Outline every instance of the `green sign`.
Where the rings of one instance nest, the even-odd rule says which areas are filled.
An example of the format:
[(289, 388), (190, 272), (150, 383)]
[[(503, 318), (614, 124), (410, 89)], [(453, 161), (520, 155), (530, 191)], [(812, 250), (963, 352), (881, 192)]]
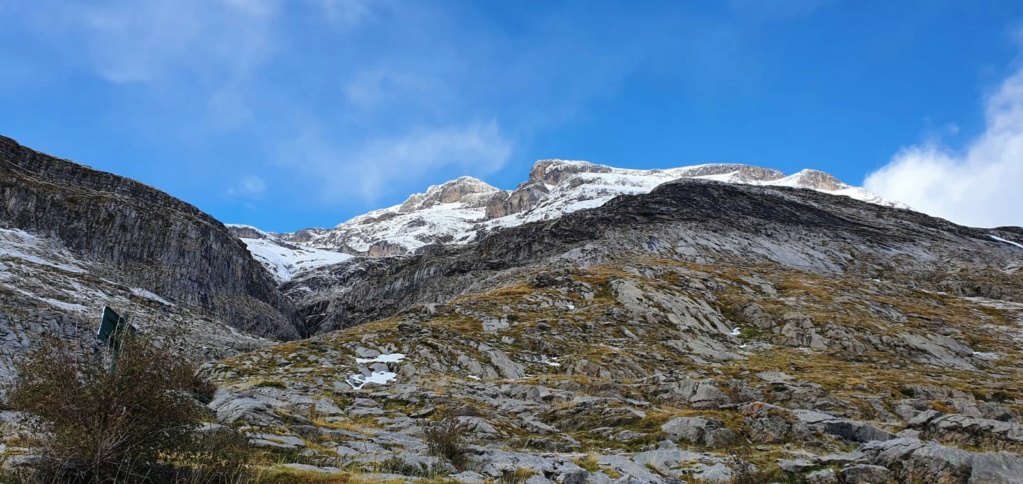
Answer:
[(120, 340), (126, 331), (130, 335), (134, 335), (137, 329), (130, 325), (125, 317), (119, 315), (109, 307), (104, 307), (103, 315), (100, 328), (97, 334), (98, 338), (116, 351), (120, 349)]

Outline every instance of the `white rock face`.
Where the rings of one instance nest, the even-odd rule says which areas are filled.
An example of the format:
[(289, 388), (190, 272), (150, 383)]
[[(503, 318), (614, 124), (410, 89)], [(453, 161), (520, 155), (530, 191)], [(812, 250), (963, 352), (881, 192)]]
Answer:
[(431, 187), (424, 193), (414, 194), (401, 204), (357, 216), (330, 229), (308, 229), (286, 234), (269, 234), (248, 226), (231, 226), (258, 260), (264, 263), (279, 282), (287, 281), (300, 271), (347, 260), (347, 254), (377, 256), (401, 255), (431, 244), (463, 244), (473, 242), (483, 233), (537, 221), (554, 219), (575, 211), (598, 207), (617, 196), (648, 193), (662, 183), (682, 178), (704, 179), (722, 182), (811, 189), (883, 205), (906, 208), (903, 204), (886, 200), (861, 188), (849, 186), (826, 173), (814, 170), (804, 170), (788, 176), (777, 170), (738, 164), (708, 164), (669, 169), (640, 170), (615, 168), (583, 161), (541, 160), (532, 167), (528, 180), (514, 190), (501, 190), (475, 178), (464, 177)]

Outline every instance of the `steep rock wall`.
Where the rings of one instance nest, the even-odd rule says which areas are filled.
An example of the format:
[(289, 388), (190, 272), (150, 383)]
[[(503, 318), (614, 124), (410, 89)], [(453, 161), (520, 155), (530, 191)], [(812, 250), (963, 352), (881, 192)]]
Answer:
[(303, 325), (293, 304), (278, 291), (269, 275), (250, 255), (243, 243), (231, 235), (224, 225), (191, 205), (139, 182), (40, 153), (0, 135), (0, 224), (60, 239), (72, 251), (104, 263), (109, 269), (101, 276), (119, 283), (137, 286), (174, 299), (177, 303), (199, 307), (239, 329), (253, 334), (281, 339), (293, 339), (303, 335)]

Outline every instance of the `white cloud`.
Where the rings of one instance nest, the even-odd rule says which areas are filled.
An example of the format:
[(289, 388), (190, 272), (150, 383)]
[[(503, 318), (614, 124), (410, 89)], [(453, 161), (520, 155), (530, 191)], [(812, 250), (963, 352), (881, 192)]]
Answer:
[(253, 175), (246, 175), (239, 180), (236, 185), (227, 191), (227, 195), (231, 197), (238, 197), (257, 198), (265, 192), (267, 187), (265, 181), (260, 177)]
[(903, 202), (924, 213), (945, 218), (960, 224), (988, 227), (1010, 225), (1023, 225), (1023, 69), (1006, 80), (985, 102), (985, 131), (962, 150), (954, 150), (934, 142), (904, 148), (885, 166), (867, 176), (864, 187), (884, 197)]
[(282, 146), (280, 164), (298, 172), (318, 185), (321, 199), (328, 204), (353, 199), (372, 204), (391, 195), (408, 193), (409, 189), (424, 189), (423, 179), (437, 180), (440, 174), (441, 181), (467, 174), (479, 176), (490, 174), (503, 167), (512, 154), (512, 144), (501, 132), (496, 122), (490, 121), (458, 126), (414, 129), (402, 136), (394, 138), (377, 138), (351, 154), (327, 141), (325, 137), (310, 132)]
[(91, 67), (106, 80), (116, 83), (132, 83), (157, 81), (184, 71), (197, 75), (234, 75), (261, 63), (273, 49), (270, 32), (275, 10), (275, 4), (268, 0), (150, 0), (142, 2), (127, 0), (105, 0), (49, 10), (43, 21), (50, 29), (66, 29), (79, 35), (80, 44)]
[(334, 24), (346, 28), (351, 28), (363, 22), (372, 16), (372, 5), (375, 0), (320, 0), (320, 3), (325, 13), (328, 20)]

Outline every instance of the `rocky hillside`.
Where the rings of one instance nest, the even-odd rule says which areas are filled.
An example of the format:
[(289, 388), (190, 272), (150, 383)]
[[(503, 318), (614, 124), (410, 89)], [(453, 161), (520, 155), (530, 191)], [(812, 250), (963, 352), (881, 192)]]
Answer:
[[(706, 264), (738, 261), (742, 264), (768, 263), (826, 274), (842, 273), (871, 278), (889, 271), (908, 283), (937, 290), (963, 285), (950, 265), (963, 265), (969, 272), (998, 270), (1016, 263), (1014, 247), (990, 237), (996, 234), (1011, 238), (1019, 235), (956, 226), (918, 213), (805, 190), (682, 180), (664, 184), (648, 195), (620, 197), (599, 208), (576, 212), (550, 221), (505, 228), (467, 246), (434, 246), (416, 255), (386, 259), (356, 258), (342, 264), (309, 269), (281, 288), (297, 303), (312, 332), (337, 329), (390, 316), (419, 304), (442, 303), (467, 291), (482, 291), (495, 284), (492, 279), (504, 277), (507, 270), (528, 267), (569, 267), (602, 262), (630, 254), (643, 253), (653, 257), (689, 260)], [(991, 278), (996, 287), (969, 287), (979, 295), (1010, 294), (1019, 298), (1021, 289), (1010, 279)], [(935, 274), (947, 275), (935, 281)]]
[(303, 334), (303, 325), (291, 301), (285, 298), (259, 263), (253, 259), (246, 248), (223, 224), (188, 204), (138, 182), (33, 151), (7, 138), (0, 137), (0, 296), (7, 340), (18, 340), (14, 326), (27, 328), (30, 333), (45, 331), (43, 321), (56, 321), (51, 327), (95, 326), (104, 303), (116, 306), (121, 312), (134, 312), (141, 322), (170, 328), (186, 320), (189, 327), (207, 324), (218, 327), (209, 331), (236, 340), (246, 338), (224, 324), (257, 338), (294, 339)]
[[(222, 419), (250, 429), (258, 445), (305, 450), (322, 472), (385, 472), (406, 477), (449, 476), (465, 482), (532, 477), (533, 482), (1018, 482), (1023, 474), (1022, 378), (1023, 304), (1023, 229), (971, 229), (907, 210), (807, 190), (679, 179), (645, 194), (619, 197), (602, 206), (491, 233), (468, 245), (434, 246), (408, 257), (360, 258), (303, 272), (284, 286), (319, 336), (221, 361), (214, 372), (225, 388), (211, 405)], [(468, 435), (460, 456), (437, 454), (431, 445), (445, 427)]]

